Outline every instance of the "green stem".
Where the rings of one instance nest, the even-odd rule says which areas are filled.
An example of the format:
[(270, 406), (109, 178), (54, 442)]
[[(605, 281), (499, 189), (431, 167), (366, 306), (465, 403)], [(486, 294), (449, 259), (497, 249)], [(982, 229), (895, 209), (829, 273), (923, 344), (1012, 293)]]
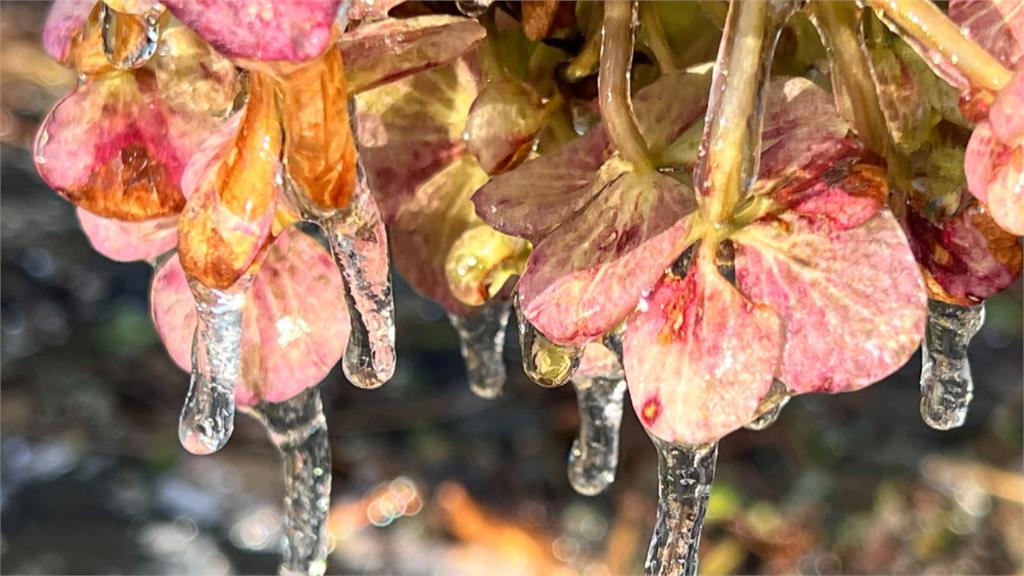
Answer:
[(877, 12), (884, 15), (884, 19), (915, 40), (922, 46), (938, 54), (961, 73), (976, 87), (998, 92), (1010, 82), (1013, 73), (973, 40), (963, 35), (957, 25), (929, 0), (867, 0), (867, 4)]
[(672, 49), (667, 40), (659, 17), (656, 11), (654, 2), (650, 1), (640, 3), (640, 10), (641, 28), (643, 32), (646, 44), (653, 54), (663, 74), (672, 72), (678, 69)]
[(654, 171), (646, 143), (640, 133), (632, 107), (630, 91), (630, 76), (634, 45), (634, 25), (637, 5), (635, 1), (610, 0), (605, 3), (601, 50), (601, 60), (598, 80), (600, 110), (611, 141), (624, 159), (632, 163), (636, 171)]

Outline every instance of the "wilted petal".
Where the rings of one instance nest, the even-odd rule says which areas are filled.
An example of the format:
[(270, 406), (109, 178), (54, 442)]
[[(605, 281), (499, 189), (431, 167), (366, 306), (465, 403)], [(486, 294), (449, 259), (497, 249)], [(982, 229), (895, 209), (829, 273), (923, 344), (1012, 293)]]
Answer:
[(278, 83), (283, 97), (282, 108), (283, 123), (286, 135), (284, 151), (288, 178), (303, 196), (321, 210), (329, 211), (347, 206), (355, 189), (356, 167), (356, 150), (349, 120), (345, 74), (340, 51), (330, 50), (320, 60), (301, 67)]
[(1024, 7), (1019, 0), (950, 0), (948, 10), (949, 17), (960, 26), (961, 30), (1001, 61), (1008, 68), (1015, 69), (1024, 58)]
[(70, 64), (73, 40), (83, 30), (90, 15), (99, 0), (55, 0), (51, 7), (46, 20), (42, 34), (43, 47), (48, 55), (62, 64)]
[(482, 90), (471, 108), (466, 126), (468, 150), (475, 155), (484, 170), (490, 174), (500, 173), (517, 164), (529, 153), (536, 136), (543, 126), (545, 120), (544, 105), (535, 90), (527, 84), (516, 81), (501, 81), (491, 83)]
[(773, 80), (769, 85), (758, 177), (752, 188), (753, 193), (763, 194), (809, 184), (840, 161), (856, 156), (860, 153), (860, 146), (855, 140), (846, 137), (851, 128), (834, 108), (832, 96), (828, 92), (803, 78)]
[(113, 260), (125, 262), (153, 258), (169, 251), (174, 248), (177, 242), (177, 216), (134, 222), (129, 222), (101, 217), (79, 208), (77, 214), (83, 231), (96, 251)]
[[(285, 400), (322, 380), (341, 356), (347, 342), (350, 322), (342, 293), (341, 279), (331, 257), (317, 241), (294, 228), (280, 237), (270, 246), (268, 254), (247, 295), (243, 316), (242, 355), (242, 380), (235, 390), (237, 403), (248, 405), (262, 400), (276, 402)], [(178, 258), (174, 256), (160, 267), (154, 277), (151, 292), (151, 310), (157, 330), (172, 359), (184, 370), (190, 370), (192, 340), (196, 325), (195, 303)]]
[(599, 337), (619, 323), (634, 309), (645, 291), (649, 290), (684, 249), (690, 224), (688, 216), (698, 207), (692, 189), (668, 176), (657, 173), (643, 175), (627, 171), (608, 169), (602, 172), (602, 188), (591, 203), (536, 245), (517, 288), (523, 315), (549, 339), (559, 344), (579, 344)]
[(57, 105), (41, 125), (35, 145), (35, 161), (39, 173), (48, 184), (72, 202), (100, 216), (129, 220), (143, 220), (171, 215), (180, 211), (185, 201), (178, 186), (188, 153), (169, 138), (171, 113), (159, 98), (152, 73), (141, 70), (131, 73), (116, 73), (88, 80)]
[(501, 231), (537, 242), (588, 203), (602, 189), (598, 182), (599, 169), (612, 154), (607, 133), (600, 127), (596, 127), (585, 135), (564, 145), (556, 151), (526, 162), (514, 170), (493, 178), (472, 197), (477, 213), (491, 226)]
[(390, 19), (360, 26), (354, 30), (343, 35), (340, 40), (340, 48), (344, 57), (350, 91), (356, 94), (450, 62), (472, 49), (485, 36), (485, 30), (475, 20), (445, 15), (428, 15), (404, 19)]
[(403, 79), (357, 96), (357, 111), (359, 155), (368, 183), (386, 222), (392, 222), (404, 202), (414, 194), (418, 186), (463, 154), (465, 147), (462, 137), (468, 112), (477, 94), (477, 77), (466, 61), (461, 61)]
[(1022, 250), (1019, 240), (1013, 235), (1000, 229), (979, 202), (972, 202), (955, 216), (936, 226), (912, 209), (908, 211), (907, 220), (911, 243), (917, 258), (924, 269), (931, 297), (960, 305), (973, 305), (1009, 286), (1021, 274)]
[(196, 31), (220, 52), (232, 58), (243, 58), (267, 61), (302, 61), (321, 55), (330, 43), (333, 24), (342, 0), (164, 0), (164, 4), (183, 22)]
[(202, 154), (193, 159), (185, 185), (190, 190), (188, 203), (179, 223), (179, 255), (188, 274), (209, 288), (225, 288), (231, 286), (248, 269), (262, 249), (270, 233), (275, 213), (275, 199), (279, 190), (279, 175), (282, 138), (271, 81), (259, 72), (250, 75), (249, 97), (237, 137), (208, 157)]
[(646, 300), (639, 313), (630, 320), (624, 338), (624, 368), (634, 410), (647, 430), (657, 438), (679, 444), (695, 445), (715, 441), (753, 419), (761, 399), (769, 392), (779, 361), (784, 331), (779, 318), (769, 307), (752, 303), (718, 273), (710, 255), (703, 249), (685, 279), (667, 276)]
[(787, 332), (780, 378), (794, 393), (851, 391), (870, 385), (901, 367), (918, 346), (923, 335), (927, 298), (924, 283), (901, 227), (887, 210), (858, 226), (842, 231), (827, 217), (802, 216), (791, 212), (752, 225), (736, 234), (736, 275), (740, 289), (755, 302), (770, 305), (781, 317)]
[(392, 256), (395, 266), (416, 291), (436, 301), (452, 313), (463, 313), (466, 308), (450, 291), (445, 272), (446, 260), (454, 244), (465, 231), (482, 223), (474, 212), (470, 197), (488, 178), (472, 156), (465, 155), (418, 187), (414, 196), (403, 204), (391, 228)]

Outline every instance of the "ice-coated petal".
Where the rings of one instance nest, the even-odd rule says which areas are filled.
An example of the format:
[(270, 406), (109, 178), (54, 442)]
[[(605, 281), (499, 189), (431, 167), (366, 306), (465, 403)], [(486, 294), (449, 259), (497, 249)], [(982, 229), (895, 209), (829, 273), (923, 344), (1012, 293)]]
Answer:
[(1000, 229), (991, 217), (979, 203), (973, 201), (953, 217), (936, 226), (912, 209), (908, 211), (907, 222), (912, 247), (924, 270), (931, 297), (962, 306), (971, 306), (1006, 288), (1020, 275), (1022, 263), (1022, 250), (1019, 240), (1013, 235)]
[(596, 127), (582, 137), (565, 144), (556, 151), (526, 162), (514, 170), (494, 177), (474, 195), (473, 200), (478, 214), (491, 226), (505, 233), (523, 237), (535, 242), (541, 239), (583, 207), (601, 190), (597, 183), (599, 171), (612, 152), (607, 133), (602, 127)]
[(1024, 58), (1024, 5), (1018, 0), (950, 0), (948, 10), (949, 17), (959, 25), (964, 34), (977, 42), (1009, 68), (1015, 69)]
[(206, 142), (209, 132), (220, 126), (229, 115), (240, 88), (240, 76), (234, 64), (227, 58), (217, 53), (197, 34), (185, 26), (175, 26), (161, 32), (158, 54), (151, 62), (161, 99), (172, 111), (189, 121), (172, 125), (173, 138), (188, 142), (192, 148)]
[(463, 303), (472, 306), (480, 306), (498, 294), (510, 278), (521, 274), (530, 251), (529, 242), (520, 238), (503, 234), (482, 223), (467, 230), (458, 237), (449, 250), (445, 265), (445, 272), (449, 289), (454, 297)]
[(333, 24), (342, 0), (165, 0), (164, 4), (183, 22), (197, 32), (220, 52), (232, 58), (242, 58), (266, 61), (302, 61), (321, 55), (330, 44)]
[(337, 50), (330, 50), (320, 59), (300, 68), (283, 79), (278, 85), (282, 94), (282, 114), (285, 133), (284, 158), (289, 180), (302, 196), (324, 212), (345, 207), (349, 204), (356, 185), (356, 150), (349, 120), (347, 91), (341, 53)]
[(975, 128), (967, 147), (965, 161), (965, 171), (968, 187), (971, 193), (985, 204), (989, 213), (998, 225), (1005, 230), (1017, 235), (1024, 235), (1024, 141), (1014, 146), (1004, 145), (993, 136), (989, 122), (982, 122)]
[(471, 155), (465, 156), (448, 166), (417, 188), (414, 196), (403, 204), (391, 228), (392, 256), (396, 267), (417, 292), (438, 302), (450, 312), (458, 314), (466, 312), (466, 307), (450, 292), (445, 271), (446, 261), (453, 246), (463, 233), (481, 223), (474, 211), (470, 197), (488, 178)]
[[(235, 390), (236, 403), (250, 405), (261, 401), (280, 402), (293, 396), (323, 379), (342, 355), (348, 340), (350, 321), (342, 293), (341, 279), (330, 255), (317, 241), (294, 228), (278, 238), (270, 247), (267, 256), (246, 297), (243, 319), (241, 381)], [(184, 370), (190, 370), (192, 341), (197, 320), (194, 300), (178, 257), (174, 256), (155, 273), (151, 290), (151, 312), (158, 332), (172, 359)]]
[(853, 391), (876, 382), (902, 366), (918, 346), (923, 334), (927, 300), (925, 285), (903, 232), (892, 214), (884, 210), (860, 225), (842, 231), (829, 217), (801, 215), (791, 212), (755, 223), (733, 236), (736, 246), (735, 269), (739, 287), (752, 301), (770, 306), (783, 320), (787, 337), (779, 377), (793, 393)]
[[(989, 124), (995, 137), (1005, 144), (1010, 145), (1024, 141), (1024, 114), (1021, 114), (1021, 110), (1024, 106), (1024, 67), (999, 94), (995, 99), (989, 111)], [(1020, 11), (1024, 16), (1024, 7)]]
[(478, 92), (476, 73), (464, 59), (454, 63), (403, 79), (357, 95), (357, 115), (359, 155), (370, 189), (377, 201), (385, 222), (392, 223), (402, 204), (416, 192), (417, 187), (464, 153), (465, 147), (462, 137), (468, 112)]
[(669, 176), (658, 173), (638, 174), (624, 169), (622, 163), (613, 162), (601, 172), (601, 189), (592, 202), (536, 245), (517, 288), (521, 309), (525, 317), (550, 340), (559, 344), (580, 344), (599, 337), (619, 323), (634, 309), (644, 293), (649, 290), (684, 249), (690, 225), (689, 215), (698, 207), (693, 190)]
[(847, 137), (850, 127), (834, 108), (832, 95), (808, 80), (802, 78), (774, 79), (767, 89), (768, 99), (764, 121), (759, 172), (752, 189), (754, 194), (764, 194), (807, 185), (837, 163), (860, 153), (860, 146), (855, 140)]
[(761, 399), (769, 392), (780, 358), (784, 332), (779, 317), (769, 307), (752, 303), (718, 273), (707, 249), (702, 251), (684, 279), (668, 276), (662, 280), (628, 324), (623, 343), (625, 372), (634, 410), (649, 433), (660, 439), (677, 444), (696, 445), (715, 441), (747, 423), (754, 417)]
[(252, 264), (268, 239), (275, 214), (275, 199), (279, 191), (279, 177), (282, 137), (271, 79), (254, 71), (250, 76), (248, 102), (236, 137), (210, 155), (198, 154), (189, 166), (183, 184), (189, 191), (189, 199), (179, 224), (179, 256), (187, 273), (208, 288), (225, 288), (231, 286)]
[(177, 242), (177, 216), (134, 222), (129, 222), (101, 217), (79, 208), (77, 214), (82, 228), (94, 249), (112, 260), (125, 262), (153, 258), (169, 251), (174, 248)]
[(473, 48), (485, 35), (485, 29), (472, 19), (443, 15), (427, 15), (404, 19), (389, 19), (361, 26), (343, 35), (340, 40), (340, 48), (344, 58), (350, 92), (356, 94), (453, 61)]
[(62, 64), (69, 64), (72, 50), (72, 46), (76, 36), (83, 30), (90, 15), (99, 0), (54, 0), (47, 17), (42, 34), (43, 47), (48, 55)]
[(367, 22), (377, 21), (386, 18), (390, 10), (396, 6), (403, 3), (406, 0), (352, 0), (347, 13), (348, 20), (353, 20)]
[(35, 162), (40, 175), (53, 188), (73, 203), (100, 216), (125, 220), (142, 220), (172, 215), (180, 211), (185, 203), (178, 184), (189, 154), (186, 147), (179, 146), (169, 137), (172, 114), (159, 98), (154, 77), (149, 71), (141, 70), (136, 72), (111, 74), (86, 81), (55, 107), (41, 125), (35, 145)]
[(545, 122), (544, 105), (535, 90), (527, 84), (516, 81), (499, 81), (491, 83), (481, 91), (470, 110), (466, 128), (468, 151), (475, 155), (482, 168), (490, 174), (501, 173), (521, 162), (531, 150), (535, 138)]

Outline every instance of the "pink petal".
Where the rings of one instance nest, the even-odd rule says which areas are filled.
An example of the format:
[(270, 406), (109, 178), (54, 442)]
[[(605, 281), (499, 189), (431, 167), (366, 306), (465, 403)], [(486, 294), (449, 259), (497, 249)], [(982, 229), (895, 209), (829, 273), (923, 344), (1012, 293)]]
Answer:
[(321, 55), (330, 44), (332, 27), (342, 0), (166, 0), (165, 3), (177, 18), (196, 31), (220, 52), (232, 58), (245, 58), (266, 61), (302, 61)]
[(630, 320), (624, 339), (624, 366), (634, 410), (649, 432), (660, 439), (679, 444), (695, 445), (715, 441), (750, 421), (754, 416), (760, 400), (769, 392), (779, 361), (784, 335), (779, 317), (767, 307), (752, 303), (717, 273), (711, 257), (702, 250), (685, 279), (667, 276), (646, 300), (639, 313)]
[(465, 146), (462, 138), (469, 109), (478, 92), (478, 78), (472, 67), (464, 60), (403, 79), (357, 95), (357, 111), (359, 155), (370, 188), (386, 222), (392, 223), (403, 203), (415, 193), (417, 187), (463, 154)]
[(702, 73), (676, 72), (662, 75), (654, 82), (638, 91), (632, 100), (638, 125), (651, 151), (658, 152), (676, 140), (697, 120), (701, 119), (708, 102), (711, 80), (711, 70)]
[(801, 190), (794, 188), (781, 190), (774, 196), (777, 202), (798, 214), (826, 221), (831, 230), (840, 231), (859, 226), (876, 215), (886, 202), (888, 189), (886, 171), (873, 165), (861, 164), (850, 167), (838, 166), (828, 173), (828, 177), (817, 181), (809, 187)]
[(766, 194), (806, 185), (814, 181), (840, 161), (857, 156), (861, 150), (857, 141), (846, 137), (851, 129), (835, 109), (832, 96), (822, 88), (803, 78), (776, 79), (769, 84), (758, 178), (753, 187), (753, 194)]
[(965, 154), (965, 175), (968, 188), (971, 193), (982, 202), (986, 202), (988, 197), (988, 186), (992, 179), (995, 168), (994, 162), (997, 148), (1001, 148), (992, 134), (991, 128), (988, 122), (980, 122), (972, 133)]
[[(1021, 275), (1022, 250), (1019, 240), (1013, 235), (1000, 229), (981, 205), (977, 201), (972, 202), (953, 217), (936, 226), (910, 208), (907, 214), (907, 225), (915, 255), (926, 272), (932, 296), (963, 305), (973, 305), (1006, 288)], [(938, 291), (933, 285), (938, 284)]]
[(587, 204), (599, 191), (599, 170), (612, 153), (607, 133), (602, 127), (596, 127), (585, 135), (564, 145), (557, 150), (526, 162), (514, 170), (494, 177), (473, 196), (476, 211), (484, 221), (499, 231), (537, 242)]
[(347, 16), (349, 20), (366, 21), (373, 21), (380, 20), (387, 17), (389, 11), (396, 6), (404, 2), (406, 0), (352, 0)]
[(841, 231), (828, 219), (785, 213), (776, 219), (755, 223), (736, 234), (736, 273), (740, 289), (755, 302), (769, 305), (781, 316), (787, 333), (780, 378), (794, 393), (852, 391), (874, 383), (898, 369), (916, 349), (923, 335), (927, 296), (924, 283), (906, 239), (897, 221), (887, 210), (857, 227)]
[[(1004, 144), (1011, 145), (1024, 141), (1024, 116), (1021, 112), (1024, 107), (1024, 68), (1013, 77), (1009, 84), (996, 97), (989, 111), (989, 125), (994, 135)], [(1024, 18), (1024, 7), (1019, 11)]]
[(1015, 69), (1024, 57), (1024, 5), (1018, 0), (950, 0), (948, 10), (949, 17), (960, 26), (961, 30), (1011, 69)]
[(55, 0), (50, 9), (42, 34), (43, 45), (47, 54), (62, 64), (68, 64), (71, 54), (71, 49), (74, 38), (83, 28), (93, 8), (99, 0)]
[(1017, 235), (1024, 235), (1024, 143), (1013, 146), (1002, 145), (993, 135), (989, 122), (981, 122), (975, 129), (967, 146), (965, 160), (965, 172), (969, 191), (986, 205), (993, 219), (1005, 230)]
[[(350, 324), (340, 276), (332, 258), (317, 241), (294, 228), (275, 240), (248, 294), (243, 318), (242, 385), (236, 388), (236, 401), (244, 406), (261, 401), (281, 402), (320, 382), (342, 355), (348, 340)], [(184, 370), (190, 370), (192, 340), (196, 325), (195, 305), (178, 258), (174, 256), (160, 268), (154, 277), (151, 292), (151, 310), (157, 330), (172, 359)]]
[(621, 376), (622, 368), (618, 359), (613, 351), (601, 343), (594, 342), (586, 345), (578, 367), (574, 374), (574, 378), (589, 378)]
[(472, 19), (441, 15), (429, 15), (404, 19), (390, 19), (360, 26), (342, 36), (340, 42), (350, 95), (362, 92), (450, 62), (466, 53), (478, 44), (485, 34), (485, 29)]
[(523, 313), (533, 325), (552, 341), (563, 344), (578, 344), (597, 338), (620, 323), (635, 307), (643, 295), (683, 251), (690, 224), (688, 216), (698, 207), (692, 189), (668, 176), (657, 173), (644, 175), (609, 170), (602, 174), (601, 189), (592, 202), (536, 245), (517, 288)]
[(112, 260), (125, 262), (150, 259), (165, 253), (174, 248), (177, 242), (177, 216), (172, 217), (134, 222), (129, 222), (99, 217), (79, 207), (77, 214), (82, 228), (94, 249)]

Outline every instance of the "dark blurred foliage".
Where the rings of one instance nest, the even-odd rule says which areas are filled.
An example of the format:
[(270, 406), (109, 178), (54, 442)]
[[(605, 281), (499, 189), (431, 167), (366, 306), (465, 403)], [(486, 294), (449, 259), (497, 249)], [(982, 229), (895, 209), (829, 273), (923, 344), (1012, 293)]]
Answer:
[[(148, 317), (148, 265), (111, 263), (92, 251), (77, 225), (72, 208), (38, 181), (29, 152), (35, 125), (75, 78), (48, 60), (37, 46), (45, 4), (3, 2), (0, 23), (2, 178), (2, 462), (0, 562), (4, 573), (139, 573), (172, 574), (269, 573), (275, 570), (280, 533), (280, 463), (256, 422), (241, 415), (233, 438), (225, 451), (210, 457), (189, 456), (177, 443), (176, 422), (188, 381), (164, 353)], [(542, 390), (525, 379), (514, 339), (508, 341), (509, 384), (499, 401), (478, 400), (468, 392), (454, 334), (438, 307), (416, 296), (397, 277), (399, 368), (393, 381), (375, 392), (349, 386), (337, 369), (322, 385), (334, 446), (333, 542), (331, 573), (538, 573), (602, 575), (639, 572), (653, 518), (656, 490), (654, 450), (630, 411), (626, 413), (618, 481), (606, 494), (592, 499), (574, 494), (565, 477), (565, 459), (578, 422), (572, 389)], [(1020, 285), (988, 302), (988, 322), (971, 349), (977, 392), (966, 427), (945, 434), (928, 429), (918, 418), (918, 358), (892, 377), (859, 394), (796, 398), (767, 432), (737, 432), (722, 442), (717, 480), (702, 548), (701, 573), (863, 573), (1014, 574), (1024, 570), (1024, 478), (1022, 466), (1022, 309)]]

